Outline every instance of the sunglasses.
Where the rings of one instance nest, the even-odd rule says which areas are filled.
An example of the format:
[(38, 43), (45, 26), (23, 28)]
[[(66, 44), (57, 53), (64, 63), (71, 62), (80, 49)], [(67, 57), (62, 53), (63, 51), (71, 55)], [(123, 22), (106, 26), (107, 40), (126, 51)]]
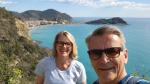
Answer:
[(119, 56), (121, 51), (123, 51), (123, 48), (121, 47), (111, 47), (113, 48), (108, 48), (103, 50), (101, 49), (94, 49), (87, 51), (89, 55), (90, 59), (96, 60), (100, 58), (101, 56), (102, 58), (103, 53), (105, 53), (107, 57), (112, 58), (120, 57)]
[(57, 44), (63, 46), (63, 45), (70, 46), (73, 44), (70, 42), (57, 41), (56, 42)]

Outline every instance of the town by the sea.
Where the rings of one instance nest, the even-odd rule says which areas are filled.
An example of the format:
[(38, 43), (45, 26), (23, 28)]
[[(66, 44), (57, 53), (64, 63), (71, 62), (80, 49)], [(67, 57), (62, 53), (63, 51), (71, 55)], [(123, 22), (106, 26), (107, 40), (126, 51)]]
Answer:
[[(129, 56), (128, 61), (128, 62), (126, 65), (126, 69), (129, 74), (134, 74), (132, 73), (139, 75), (143, 77), (146, 77), (150, 79), (150, 38), (150, 18), (122, 18), (129, 24), (127, 25), (115, 25), (117, 26), (124, 32), (126, 39), (126, 46), (128, 49)], [(57, 33), (61, 31), (68, 31), (74, 35), (78, 48), (78, 60), (84, 64), (86, 70), (87, 76), (87, 82), (88, 84), (92, 84), (93, 81), (97, 79), (97, 76), (92, 67), (90, 61), (89, 57), (87, 53), (87, 47), (85, 42), (85, 38), (97, 28), (103, 25), (94, 25), (84, 24), (83, 22), (87, 20), (93, 19), (97, 19), (95, 18), (82, 17), (75, 17), (77, 18), (73, 18), (74, 22), (74, 24), (58, 24), (41, 26), (32, 29), (31, 33), (33, 41), (34, 40), (39, 41), (41, 47), (49, 48), (51, 49), (53, 48), (53, 44), (54, 38)], [(98, 19), (100, 18), (96, 18)]]

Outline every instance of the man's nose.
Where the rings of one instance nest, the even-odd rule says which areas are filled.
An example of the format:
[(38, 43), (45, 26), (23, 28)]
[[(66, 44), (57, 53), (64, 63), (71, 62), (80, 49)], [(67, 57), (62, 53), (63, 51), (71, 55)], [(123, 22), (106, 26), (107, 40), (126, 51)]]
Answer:
[(108, 63), (110, 61), (108, 56), (103, 52), (101, 57), (100, 58), (100, 62), (103, 63)]

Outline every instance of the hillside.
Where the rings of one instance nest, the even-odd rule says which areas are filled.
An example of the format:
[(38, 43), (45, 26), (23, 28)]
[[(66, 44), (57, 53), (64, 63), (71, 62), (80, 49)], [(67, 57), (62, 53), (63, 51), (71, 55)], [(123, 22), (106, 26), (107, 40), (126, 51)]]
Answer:
[(102, 19), (94, 20), (86, 22), (86, 24), (122, 24), (127, 25), (127, 22), (121, 18), (119, 17), (112, 17), (114, 18), (106, 19)]
[(28, 34), (28, 30), (25, 24), (20, 20), (16, 19), (16, 17), (11, 13), (5, 10), (5, 8), (0, 8), (0, 75), (0, 84), (33, 84), (34, 76), (33, 69), (34, 71), (35, 66), (40, 59), (44, 57), (42, 56), (48, 56), (49, 52), (49, 50), (46, 51), (46, 49), (40, 48), (37, 43), (34, 43), (31, 39), (31, 38)]
[(15, 12), (11, 12), (16, 15), (16, 16), (24, 21), (35, 21), (40, 20), (51, 21), (55, 21), (59, 24), (66, 23), (64, 24), (71, 23), (72, 19), (72, 17), (67, 14), (59, 12), (53, 9), (48, 9), (43, 11), (33, 10), (28, 10), (24, 12), (20, 13)]

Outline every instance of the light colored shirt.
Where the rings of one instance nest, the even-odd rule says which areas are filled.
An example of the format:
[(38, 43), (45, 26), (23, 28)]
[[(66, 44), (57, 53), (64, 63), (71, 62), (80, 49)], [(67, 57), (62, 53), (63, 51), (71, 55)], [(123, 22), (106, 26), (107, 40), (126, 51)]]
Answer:
[(68, 69), (62, 71), (56, 66), (55, 59), (53, 56), (49, 56), (51, 57), (46, 57), (39, 62), (36, 67), (35, 72), (36, 75), (43, 76), (44, 78), (44, 84), (80, 84), (84, 81), (86, 81), (86, 74), (85, 69), (82, 63), (76, 60), (72, 60), (70, 65)]

